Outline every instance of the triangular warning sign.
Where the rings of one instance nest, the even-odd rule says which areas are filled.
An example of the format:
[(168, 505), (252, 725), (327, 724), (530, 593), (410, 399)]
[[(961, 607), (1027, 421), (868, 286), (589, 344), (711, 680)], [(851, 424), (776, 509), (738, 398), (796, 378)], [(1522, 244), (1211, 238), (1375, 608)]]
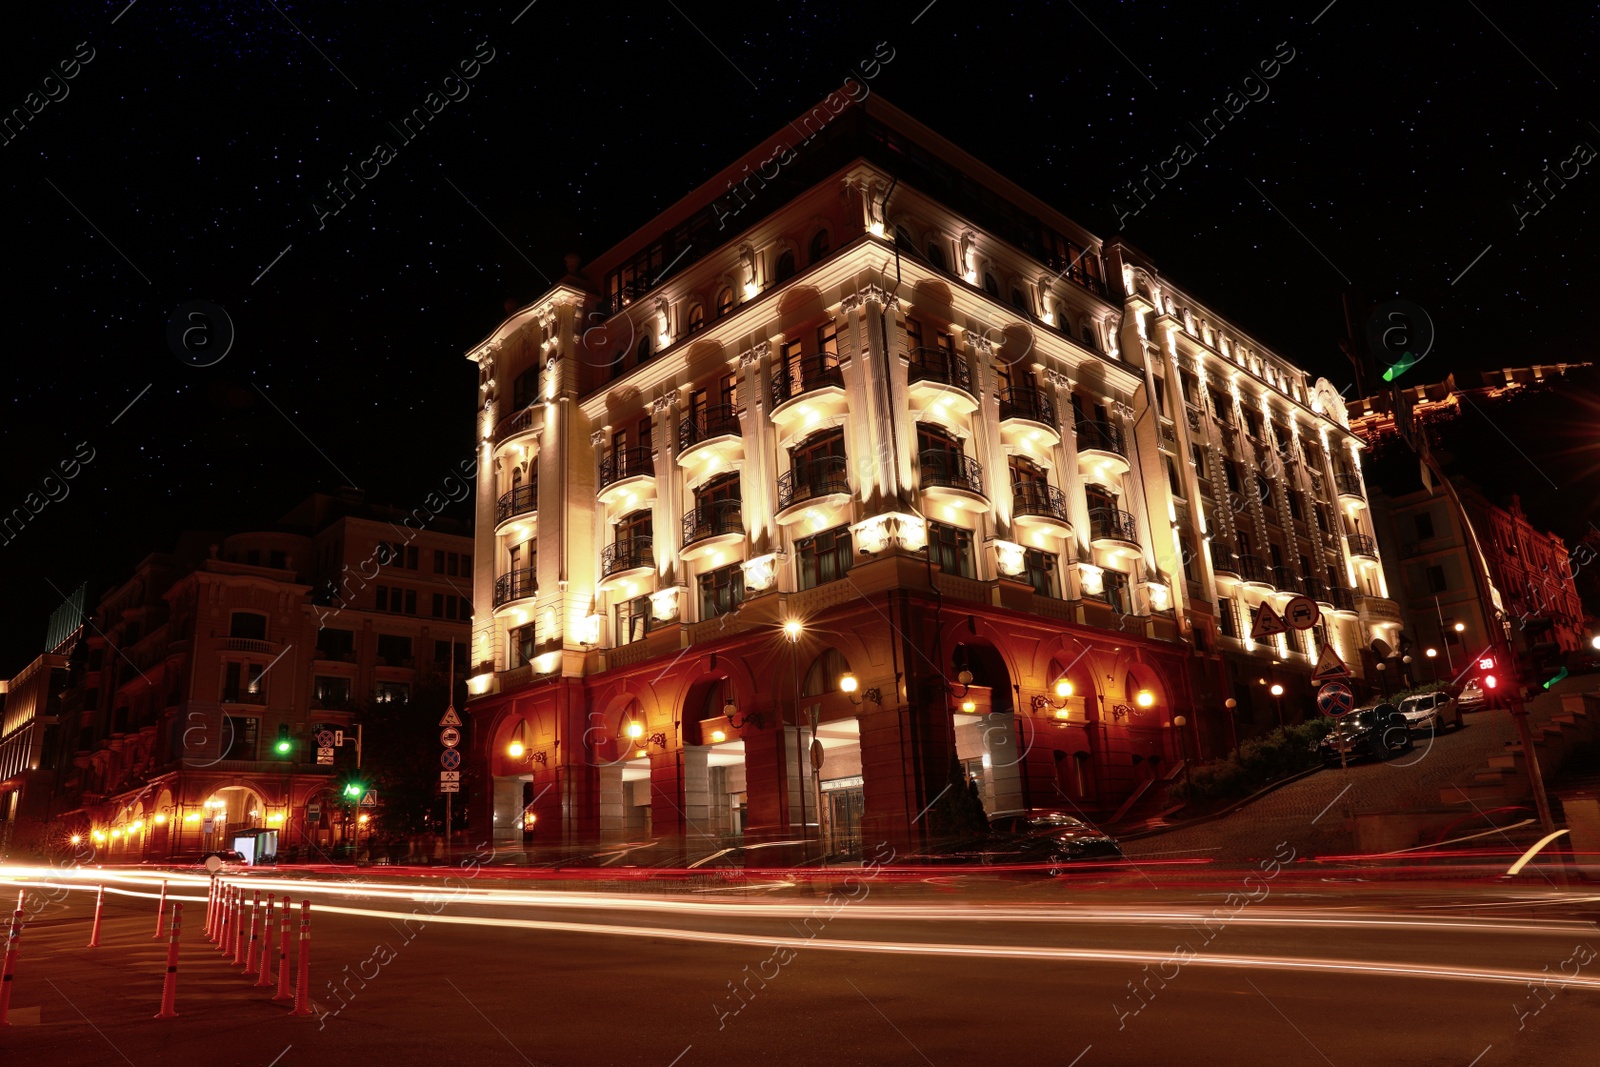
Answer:
[(1271, 606), (1270, 602), (1263, 601), (1258, 610), (1251, 635), (1252, 639), (1259, 640), (1287, 632), (1288, 627), (1280, 614)]
[(1341, 658), (1331, 645), (1324, 645), (1321, 650), (1318, 660), (1311, 677), (1312, 682), (1321, 682), (1352, 677), (1351, 673)]
[(458, 727), (464, 725), (453, 706), (448, 707), (446, 712), (439, 722), (439, 727)]

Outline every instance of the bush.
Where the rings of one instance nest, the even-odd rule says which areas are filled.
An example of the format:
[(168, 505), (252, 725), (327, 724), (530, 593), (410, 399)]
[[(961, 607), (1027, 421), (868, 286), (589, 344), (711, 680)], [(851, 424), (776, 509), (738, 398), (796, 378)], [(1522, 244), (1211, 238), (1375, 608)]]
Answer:
[(1331, 721), (1321, 717), (1263, 736), (1242, 741), (1236, 756), (1191, 768), (1187, 781), (1178, 781), (1168, 788), (1172, 800), (1195, 804), (1231, 800), (1249, 795), (1269, 783), (1296, 773), (1316, 764), (1320, 759), (1311, 746), (1331, 729)]

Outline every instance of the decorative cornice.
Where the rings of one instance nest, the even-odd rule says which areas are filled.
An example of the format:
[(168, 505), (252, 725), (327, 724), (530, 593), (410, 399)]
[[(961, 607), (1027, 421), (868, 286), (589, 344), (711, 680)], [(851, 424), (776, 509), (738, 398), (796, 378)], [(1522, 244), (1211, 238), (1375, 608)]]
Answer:
[(868, 302), (875, 302), (884, 306), (887, 310), (894, 311), (899, 309), (899, 298), (878, 285), (869, 285), (855, 293), (846, 295), (841, 302), (842, 311), (852, 311)]
[(652, 401), (651, 408), (653, 413), (658, 414), (668, 410), (673, 407), (678, 406), (679, 398), (676, 392), (670, 392), (659, 397)]
[(595, 430), (591, 434), (591, 445), (596, 448), (600, 448), (606, 436), (606, 432), (603, 428)]
[(1044, 368), (1043, 374), (1047, 382), (1059, 388), (1069, 390), (1073, 389), (1073, 383), (1066, 373), (1052, 368)]

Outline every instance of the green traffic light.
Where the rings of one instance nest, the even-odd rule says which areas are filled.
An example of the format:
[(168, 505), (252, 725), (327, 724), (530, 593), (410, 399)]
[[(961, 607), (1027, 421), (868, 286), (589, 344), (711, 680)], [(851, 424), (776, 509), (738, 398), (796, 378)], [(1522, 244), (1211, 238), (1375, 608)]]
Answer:
[(1410, 352), (1404, 352), (1399, 361), (1385, 369), (1382, 377), (1384, 381), (1391, 382), (1408, 370), (1418, 362)]
[(357, 783), (351, 783), (346, 786), (344, 790), (345, 796), (353, 798), (360, 797), (364, 791), (363, 786)]
[(276, 745), (276, 751), (281, 754), (285, 754), (289, 753), (292, 747), (291, 741), (281, 740)]

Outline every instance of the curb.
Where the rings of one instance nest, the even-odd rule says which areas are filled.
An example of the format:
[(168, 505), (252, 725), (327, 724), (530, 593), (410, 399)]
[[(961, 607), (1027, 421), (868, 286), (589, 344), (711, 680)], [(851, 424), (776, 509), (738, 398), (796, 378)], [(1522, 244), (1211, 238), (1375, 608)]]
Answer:
[(1180, 822), (1128, 834), (1115, 834), (1119, 841), (1135, 841), (1192, 826), (1205, 824), (1229, 816), (1239, 809), (1293, 782), (1325, 769), (1320, 766), (1314, 766), (1271, 783), (1254, 793), (1233, 802), (1217, 811)]

